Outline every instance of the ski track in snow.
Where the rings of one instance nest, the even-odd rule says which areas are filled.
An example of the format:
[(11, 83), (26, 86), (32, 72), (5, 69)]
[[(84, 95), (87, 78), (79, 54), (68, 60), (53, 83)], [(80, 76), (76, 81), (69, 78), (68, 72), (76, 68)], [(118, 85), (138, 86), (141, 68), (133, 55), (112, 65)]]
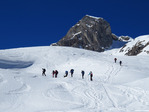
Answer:
[(140, 89), (136, 89), (128, 87), (124, 87), (125, 88), (123, 89), (122, 89), (123, 87), (122, 87), (118, 89), (122, 90), (121, 91), (122, 93), (123, 91), (124, 95), (128, 95), (126, 96), (132, 99), (137, 101), (138, 102), (142, 103), (144, 105), (149, 106), (149, 101), (148, 103), (149, 99), (147, 96), (149, 96), (149, 92), (148, 94), (146, 91)]
[(89, 102), (92, 102), (92, 105), (90, 104), (91, 105), (90, 108), (96, 111), (98, 111), (100, 108), (101, 102), (102, 96), (101, 98), (101, 94), (98, 90), (99, 93), (98, 94), (96, 90), (95, 92), (95, 88), (94, 88), (89, 85), (89, 89), (86, 89), (85, 94), (85, 95), (92, 100)]
[[(120, 88), (118, 88), (122, 94), (123, 96), (121, 97), (127, 97), (128, 100), (126, 101), (125, 99), (125, 105), (121, 105), (120, 107), (119, 103), (114, 100), (115, 99), (116, 99), (111, 93), (108, 89), (108, 86), (105, 85), (112, 83), (112, 79), (116, 76), (118, 75), (118, 74), (121, 70), (123, 66), (116, 67), (115, 65), (117, 64), (115, 63), (110, 66), (108, 64), (108, 69), (105, 73), (106, 77), (107, 76), (104, 80), (105, 81), (101, 83), (103, 84), (101, 84), (105, 92), (103, 93), (106, 94), (109, 100), (113, 106), (115, 108), (120, 111), (120, 110), (123, 111), (130, 111), (125, 109), (127, 107), (133, 103), (134, 103), (134, 99), (137, 103), (138, 102), (142, 103), (142, 105), (149, 106), (149, 99), (146, 101), (144, 101), (146, 97), (147, 96), (149, 95), (145, 94), (146, 92), (143, 91), (140, 95), (140, 90), (128, 88), (122, 89), (122, 87)], [(138, 93), (138, 95), (135, 94)], [(125, 108), (123, 108), (124, 106)]]
[[(147, 105), (148, 107), (148, 102), (145, 102), (141, 93), (139, 97), (134, 95), (133, 93), (137, 91), (136, 89), (127, 88), (121, 87), (117, 87), (120, 91), (121, 92), (128, 97), (128, 100), (126, 101), (125, 102), (126, 105), (119, 106), (119, 104), (113, 100), (115, 99), (114, 97), (111, 93), (107, 85), (110, 83), (110, 78), (114, 77), (120, 71), (121, 67), (117, 70), (112, 66), (112, 67), (107, 74), (110, 73), (112, 73), (106, 82), (92, 82), (85, 80), (81, 81), (77, 81), (78, 83), (76, 87), (75, 84), (69, 82), (69, 84), (65, 82), (63, 83), (57, 83), (55, 84), (57, 89), (59, 93), (66, 92), (67, 95), (70, 92), (78, 97), (80, 97), (82, 101), (82, 104), (78, 103), (78, 104), (76, 103), (55, 97), (55, 92), (52, 90), (56, 88), (51, 89), (51, 88), (43, 92), (43, 95), (48, 98), (54, 99), (59, 102), (66, 103), (66, 104), (70, 103), (74, 105), (80, 105), (80, 106), (73, 109), (74, 110), (84, 110), (85, 107), (87, 111), (88, 110), (93, 111), (95, 112), (101, 110), (101, 105), (104, 105), (103, 98), (106, 95), (109, 100), (109, 101), (113, 107), (109, 107), (109, 110), (113, 108), (115, 108), (118, 110), (125, 111), (123, 110), (126, 110), (121, 107), (126, 107), (135, 101), (132, 100), (135, 100), (142, 103), (143, 105)], [(20, 102), (21, 98), (19, 95), (20, 94), (25, 94), (23, 93), (29, 91), (31, 87), (23, 82), (21, 76), (14, 76), (14, 79), (21, 84), (20, 88), (18, 88), (14, 90), (9, 91), (9, 94), (13, 94), (13, 97), (16, 97), (17, 100), (16, 101), (13, 105), (10, 110), (14, 110), (21, 106)], [(74, 88), (70, 91), (65, 88), (64, 84), (72, 85)], [(52, 110), (40, 110), (42, 111), (36, 111), (39, 112), (47, 112)], [(98, 86), (100, 86), (100, 90), (96, 90), (96, 88), (94, 88)], [(143, 96), (148, 96), (143, 90)], [(61, 112), (66, 112), (70, 111), (66, 109), (67, 110), (63, 111)], [(80, 89), (82, 92), (81, 94), (77, 92), (78, 90), (80, 93)], [(61, 92), (59, 89), (59, 88), (63, 88)], [(82, 89), (82, 85), (87, 87), (83, 87)], [(140, 91), (141, 90), (138, 90), (138, 94)], [(51, 111), (55, 112), (54, 111), (54, 110)], [(64, 88), (64, 92), (63, 90)], [(116, 71), (113, 71), (114, 70)], [(112, 71), (114, 72), (111, 72)]]
[(121, 66), (116, 68), (115, 65), (116, 67), (116, 63), (112, 64), (112, 66), (109, 66), (108, 64), (108, 69), (105, 73), (105, 75), (108, 77), (105, 78), (103, 83), (101, 84), (103, 89), (104, 89), (104, 94), (106, 94), (109, 100), (113, 106), (114, 108), (118, 108), (118, 106), (117, 101), (116, 103), (113, 99), (113, 97), (110, 93), (108, 89), (104, 84), (105, 83), (109, 84), (112, 83), (112, 80), (114, 76), (116, 76), (121, 69)]
[(112, 80), (117, 74), (118, 76), (118, 72), (120, 72), (123, 66), (121, 66), (115, 67), (117, 66), (116, 63), (113, 63), (110, 67), (108, 64), (108, 69), (105, 73), (106, 78), (104, 79), (104, 83), (112, 83)]

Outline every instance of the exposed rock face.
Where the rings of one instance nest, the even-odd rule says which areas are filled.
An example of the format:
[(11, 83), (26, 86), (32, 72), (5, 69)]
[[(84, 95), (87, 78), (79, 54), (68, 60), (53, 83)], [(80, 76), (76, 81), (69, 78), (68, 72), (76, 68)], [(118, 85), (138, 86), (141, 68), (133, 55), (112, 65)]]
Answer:
[(134, 56), (142, 53), (149, 54), (149, 35), (144, 35), (146, 36), (142, 36), (138, 37), (134, 40), (128, 43), (124, 46), (121, 48), (119, 52), (121, 53), (125, 53), (123, 54), (130, 56)]
[(104, 50), (109, 48), (112, 44), (113, 38), (117, 39), (116, 38), (111, 32), (111, 28), (109, 23), (102, 18), (98, 18), (86, 15), (85, 17), (84, 17), (75, 25), (69, 30), (65, 37), (63, 37), (60, 41), (53, 45), (65, 46), (69, 46), (73, 47), (86, 49), (100, 52), (104, 51)]

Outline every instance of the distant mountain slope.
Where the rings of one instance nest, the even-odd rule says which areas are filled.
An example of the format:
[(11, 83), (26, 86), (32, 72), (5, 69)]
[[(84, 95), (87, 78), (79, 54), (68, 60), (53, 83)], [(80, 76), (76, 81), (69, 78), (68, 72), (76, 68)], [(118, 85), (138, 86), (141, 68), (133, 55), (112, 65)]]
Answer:
[(149, 35), (143, 35), (145, 36), (140, 36), (136, 38), (132, 41), (123, 46), (119, 51), (119, 52), (129, 56), (134, 56), (140, 54), (149, 54)]

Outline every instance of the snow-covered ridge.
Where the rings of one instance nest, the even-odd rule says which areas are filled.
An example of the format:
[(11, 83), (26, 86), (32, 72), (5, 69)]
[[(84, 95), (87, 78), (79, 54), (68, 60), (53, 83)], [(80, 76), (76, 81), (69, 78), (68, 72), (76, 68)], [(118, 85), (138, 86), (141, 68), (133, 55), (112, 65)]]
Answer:
[(144, 36), (140, 36), (134, 39), (136, 40), (133, 41), (143, 41), (146, 42), (144, 41), (148, 42), (149, 40), (149, 35), (142, 35)]
[(139, 53), (139, 55), (143, 54), (147, 54), (145, 55), (149, 54), (149, 35), (142, 35), (144, 36), (140, 36), (136, 38), (130, 42), (129, 42), (124, 46), (120, 49), (120, 53), (122, 53), (128, 55), (138, 55)]
[(87, 16), (94, 19), (104, 19), (101, 17), (97, 17), (89, 15), (85, 15)]

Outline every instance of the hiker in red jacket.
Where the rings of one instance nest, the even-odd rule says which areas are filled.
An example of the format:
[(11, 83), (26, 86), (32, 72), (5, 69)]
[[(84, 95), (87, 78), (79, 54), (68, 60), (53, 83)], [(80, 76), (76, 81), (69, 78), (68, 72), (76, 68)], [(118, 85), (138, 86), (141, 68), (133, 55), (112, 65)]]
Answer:
[(55, 70), (55, 78), (57, 78), (58, 72), (59, 71)]

